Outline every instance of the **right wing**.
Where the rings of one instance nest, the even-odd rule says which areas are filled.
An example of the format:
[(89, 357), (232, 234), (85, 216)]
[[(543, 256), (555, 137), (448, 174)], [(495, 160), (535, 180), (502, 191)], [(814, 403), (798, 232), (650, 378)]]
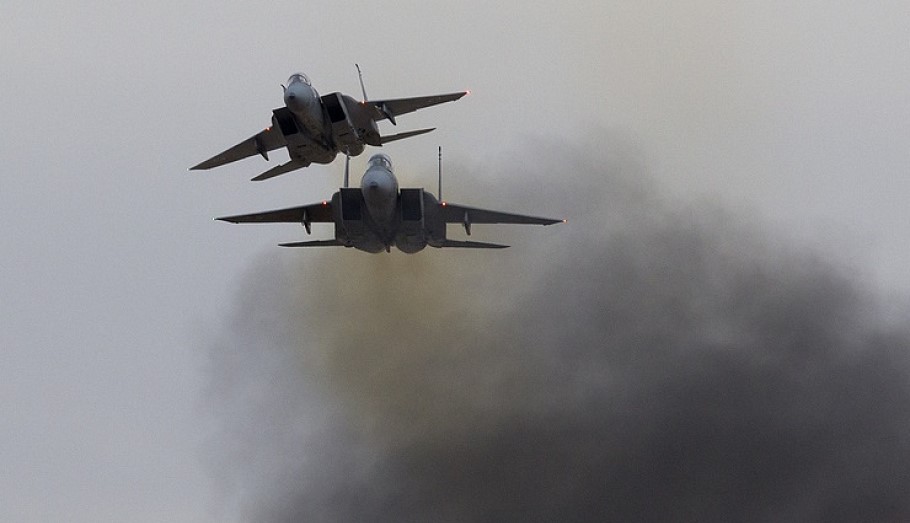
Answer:
[(331, 201), (324, 201), (319, 203), (303, 206), (277, 210), (216, 218), (216, 220), (225, 221), (233, 223), (276, 223), (280, 222), (293, 223), (301, 223), (309, 229), (309, 223), (334, 223)]
[(270, 127), (219, 154), (190, 168), (190, 170), (206, 170), (252, 156), (259, 154), (268, 160), (267, 152), (286, 146), (286, 142), (283, 136), (279, 130)]

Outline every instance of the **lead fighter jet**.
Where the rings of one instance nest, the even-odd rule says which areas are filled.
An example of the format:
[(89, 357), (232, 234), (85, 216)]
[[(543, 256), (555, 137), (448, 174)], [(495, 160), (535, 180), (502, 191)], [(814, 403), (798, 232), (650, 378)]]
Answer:
[(469, 236), (472, 224), (486, 224), (501, 223), (550, 225), (564, 220), (523, 215), (480, 209), (441, 201), (422, 188), (399, 188), (389, 157), (381, 153), (372, 156), (359, 188), (348, 188), (346, 167), (344, 187), (334, 194), (331, 199), (309, 205), (264, 212), (223, 217), (215, 219), (235, 223), (269, 223), (282, 222), (302, 224), (309, 235), (312, 223), (335, 223), (335, 239), (304, 241), (279, 244), (288, 247), (340, 246), (351, 247), (371, 253), (390, 250), (393, 245), (404, 253), (415, 253), (427, 247), (504, 248), (509, 246), (499, 244), (446, 239), (446, 223), (461, 224)]
[(313, 164), (330, 164), (339, 153), (357, 157), (364, 149), (365, 145), (380, 146), (389, 142), (430, 132), (435, 128), (414, 130), (381, 137), (376, 121), (388, 120), (395, 126), (396, 117), (423, 108), (459, 99), (469, 93), (465, 91), (447, 94), (398, 99), (368, 100), (361, 77), (363, 101), (357, 101), (351, 97), (337, 92), (320, 97), (306, 75), (298, 73), (290, 76), (287, 86), (283, 86), (285, 106), (273, 110), (272, 125), (264, 130), (223, 152), (189, 169), (194, 170), (206, 170), (258, 154), (267, 160), (269, 151), (286, 147), (291, 161), (276, 166), (257, 176), (253, 180), (263, 180)]

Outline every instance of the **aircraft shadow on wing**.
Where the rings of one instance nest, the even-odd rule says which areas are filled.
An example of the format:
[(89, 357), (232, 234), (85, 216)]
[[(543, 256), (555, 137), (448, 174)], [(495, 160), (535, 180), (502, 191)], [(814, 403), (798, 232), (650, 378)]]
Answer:
[(564, 220), (486, 210), (438, 200), (434, 195), (421, 188), (399, 188), (389, 157), (381, 153), (372, 156), (359, 188), (348, 188), (348, 166), (346, 166), (344, 187), (334, 194), (331, 199), (308, 205), (255, 213), (221, 217), (215, 219), (235, 223), (301, 223), (309, 235), (312, 223), (335, 223), (335, 238), (330, 240), (299, 241), (279, 244), (288, 247), (309, 247), (340, 246), (349, 247), (372, 253), (384, 251), (389, 252), (393, 246), (406, 253), (414, 253), (422, 250), (427, 246), (439, 248), (478, 248), (497, 249), (509, 247), (501, 244), (470, 241), (449, 240), (446, 235), (447, 223), (461, 224), (470, 236), (472, 224), (525, 224), (548, 225), (563, 222)]
[(446, 94), (394, 99), (368, 100), (363, 88), (363, 101), (358, 101), (350, 96), (335, 92), (321, 97), (305, 74), (297, 73), (290, 77), (284, 89), (284, 106), (273, 110), (271, 126), (234, 146), (190, 168), (190, 170), (206, 170), (258, 154), (268, 161), (268, 152), (285, 147), (291, 159), (254, 177), (255, 181), (271, 178), (313, 164), (329, 164), (340, 153), (350, 156), (356, 156), (362, 153), (366, 145), (381, 146), (386, 143), (430, 132), (436, 128), (420, 129), (382, 136), (376, 122), (388, 119), (394, 126), (397, 117), (424, 108), (460, 99), (469, 92), (465, 91)]

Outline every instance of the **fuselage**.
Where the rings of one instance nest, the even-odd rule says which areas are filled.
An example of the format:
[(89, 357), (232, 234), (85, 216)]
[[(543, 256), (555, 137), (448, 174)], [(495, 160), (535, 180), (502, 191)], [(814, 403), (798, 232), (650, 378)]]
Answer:
[(323, 111), (319, 95), (307, 77), (301, 73), (297, 73), (289, 77), (288, 84), (284, 89), (284, 101), (286, 106), (294, 115), (301, 126), (314, 136), (321, 136), (325, 130)]
[(433, 195), (421, 189), (400, 189), (389, 157), (384, 154), (376, 154), (370, 158), (368, 167), (362, 178), (359, 189), (343, 189), (334, 195), (332, 201), (335, 210), (336, 238), (341, 244), (368, 252), (390, 251), (393, 246), (406, 253), (418, 252), (428, 245), (441, 245), (445, 240), (445, 224), (439, 221), (437, 210), (439, 203)]
[(388, 231), (392, 227), (397, 207), (399, 189), (397, 180), (392, 169), (391, 160), (384, 154), (376, 154), (369, 160), (369, 166), (361, 180), (361, 189), (367, 210), (377, 226)]
[(321, 97), (305, 74), (297, 73), (289, 77), (288, 84), (284, 89), (284, 99), (286, 110), (291, 114), (290, 122), (285, 115), (276, 114), (276, 121), (285, 139), (290, 157), (310, 163), (330, 164), (339, 153), (356, 156), (362, 153), (366, 145), (381, 145), (379, 130), (368, 106), (340, 93), (331, 93)]

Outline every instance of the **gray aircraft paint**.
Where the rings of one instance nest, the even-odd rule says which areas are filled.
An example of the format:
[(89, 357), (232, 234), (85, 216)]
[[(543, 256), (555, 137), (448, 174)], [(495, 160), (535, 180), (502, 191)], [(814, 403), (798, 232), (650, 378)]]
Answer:
[(267, 179), (311, 165), (331, 163), (339, 153), (355, 157), (362, 153), (366, 145), (376, 146), (430, 132), (433, 128), (413, 130), (390, 135), (381, 135), (376, 122), (384, 119), (396, 125), (396, 116), (409, 113), (426, 107), (457, 100), (466, 95), (467, 91), (447, 94), (395, 99), (355, 101), (352, 97), (335, 92), (321, 97), (308, 77), (302, 73), (295, 73), (289, 77), (287, 86), (283, 86), (285, 107), (273, 110), (272, 125), (248, 139), (190, 168), (190, 170), (206, 170), (258, 154), (268, 161), (270, 151), (285, 148), (291, 160), (276, 166), (253, 178), (254, 182)]
[(335, 223), (335, 239), (281, 243), (286, 247), (308, 247), (345, 246), (372, 253), (388, 251), (394, 246), (406, 253), (416, 253), (428, 246), (439, 248), (504, 248), (508, 246), (499, 244), (447, 239), (447, 223), (461, 224), (469, 236), (473, 223), (490, 224), (497, 223), (550, 225), (564, 220), (516, 214), (476, 208), (439, 200), (435, 196), (421, 188), (399, 189), (390, 158), (383, 153), (371, 157), (368, 168), (362, 178), (360, 188), (342, 188), (328, 200), (304, 206), (217, 218), (231, 223), (270, 223), (281, 222), (302, 224), (310, 234), (312, 223)]

